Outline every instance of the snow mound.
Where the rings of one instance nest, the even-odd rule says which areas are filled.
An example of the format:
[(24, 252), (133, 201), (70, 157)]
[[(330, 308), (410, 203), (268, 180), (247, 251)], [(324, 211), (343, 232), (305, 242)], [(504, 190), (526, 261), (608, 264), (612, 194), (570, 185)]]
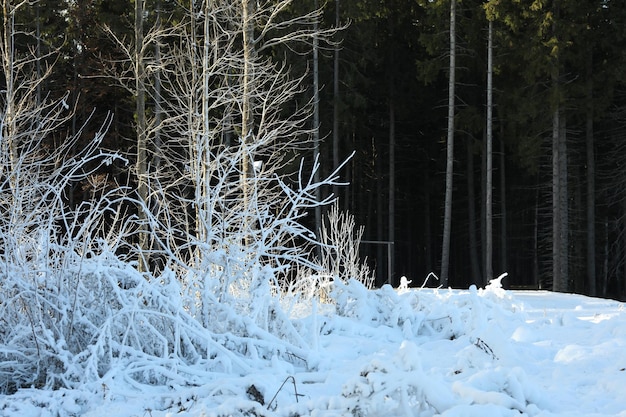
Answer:
[[(189, 310), (180, 281), (166, 274), (156, 282), (135, 280), (130, 273), (101, 259), (82, 270), (85, 276), (97, 276), (102, 290), (90, 297), (109, 300), (102, 311), (85, 303), (76, 322), (84, 325), (83, 333), (94, 332), (91, 339), (84, 338), (85, 349), (75, 356), (61, 375), (71, 383), (64, 387), (25, 388), (0, 396), (0, 414), (7, 417), (56, 416), (265, 416), (269, 417), (320, 416), (420, 416), (626, 416), (626, 314), (622, 303), (573, 295), (538, 292), (513, 292), (504, 290), (497, 279), (483, 289), (472, 287), (467, 290), (391, 288), (369, 290), (357, 281), (335, 281), (325, 303), (307, 298), (308, 305), (301, 308), (283, 300), (272, 285), (272, 269), (258, 268), (247, 284), (248, 291), (233, 293), (227, 303), (215, 299), (206, 324)], [(0, 368), (5, 370), (16, 363), (7, 359)], [(3, 354), (7, 358), (9, 349), (5, 342)], [(68, 344), (58, 343), (60, 352)]]

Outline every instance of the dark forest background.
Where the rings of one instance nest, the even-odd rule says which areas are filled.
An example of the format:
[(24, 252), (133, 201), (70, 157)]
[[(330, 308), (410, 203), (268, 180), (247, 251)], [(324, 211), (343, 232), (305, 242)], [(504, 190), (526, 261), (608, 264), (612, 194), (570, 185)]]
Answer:
[[(488, 15), (494, 22), (494, 116), (493, 177), (494, 273), (508, 272), (505, 286), (552, 289), (553, 165), (553, 113), (559, 107), (562, 133), (566, 145), (567, 245), (567, 291), (626, 299), (626, 48), (626, 2), (606, 0), (567, 0), (507, 2), (462, 0), (457, 3), (456, 40), (457, 44), (454, 175), (449, 284), (455, 288), (484, 283), (487, 35)], [(388, 281), (397, 286), (403, 274), (419, 286), (431, 272), (439, 274), (441, 261), (445, 179), (450, 7), (449, 1), (401, 0), (336, 0), (321, 3), (323, 28), (346, 27), (334, 35), (335, 44), (322, 44), (319, 53), (319, 96), (322, 170), (327, 173), (356, 150), (341, 176), (351, 185), (333, 190), (339, 194), (341, 207), (352, 213), (365, 230), (361, 250), (377, 273), (377, 285)], [(137, 151), (135, 97), (107, 75), (123, 55), (103, 28), (107, 27), (121, 39), (133, 37), (135, 3), (121, 0), (50, 0), (19, 8), (15, 16), (18, 27), (39, 35), (37, 42), (17, 36), (15, 48), (35, 48), (43, 59), (36, 71), (45, 71), (47, 60), (56, 63), (42, 90), (58, 98), (69, 91), (68, 106), (81, 102), (65, 129), (73, 131), (90, 118), (95, 129), (112, 116), (103, 147), (118, 151), (132, 161)], [(276, 61), (284, 61), (296, 77), (306, 73), (310, 88), (300, 94), (303, 103), (313, 96), (313, 52), (300, 44), (297, 48), (277, 47), (266, 53)], [(147, 27), (159, 17), (163, 25), (175, 25), (182, 5), (172, 0), (147, 0), (145, 4)], [(126, 165), (110, 164), (100, 173), (110, 181), (132, 185), (133, 179)], [(93, 192), (93, 183), (74, 183), (67, 204), (76, 206)], [(289, 9), (296, 16), (314, 9), (314, 1), (298, 0)], [(52, 148), (65, 132), (45, 139)], [(87, 129), (79, 134), (87, 140), (95, 135)], [(45, 54), (60, 47), (61, 54)], [(432, 277), (427, 285), (438, 285)]]

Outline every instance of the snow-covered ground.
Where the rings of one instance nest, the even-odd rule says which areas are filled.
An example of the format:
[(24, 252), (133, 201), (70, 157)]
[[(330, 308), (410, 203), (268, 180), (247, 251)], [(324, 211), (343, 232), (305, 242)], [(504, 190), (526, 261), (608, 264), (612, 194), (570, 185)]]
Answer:
[(206, 372), (200, 368), (194, 386), (141, 386), (126, 379), (123, 371), (112, 370), (100, 381), (72, 390), (47, 391), (23, 389), (10, 396), (0, 396), (0, 415), (8, 417), (65, 416), (107, 417), (224, 416), (447, 416), (467, 417), (506, 416), (626, 416), (626, 312), (623, 304), (615, 301), (541, 291), (523, 292), (505, 291), (497, 280), (485, 289), (451, 290), (382, 288), (371, 292), (355, 282), (335, 288), (334, 304), (323, 303), (305, 306), (293, 305), (288, 311), (308, 348), (302, 358), (287, 354), (261, 359), (251, 352), (247, 358), (248, 372)]

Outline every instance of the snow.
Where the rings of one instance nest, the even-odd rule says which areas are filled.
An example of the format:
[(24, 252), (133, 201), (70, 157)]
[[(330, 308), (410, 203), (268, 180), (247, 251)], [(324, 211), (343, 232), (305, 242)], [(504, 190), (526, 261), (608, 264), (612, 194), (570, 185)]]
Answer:
[[(324, 417), (339, 416), (435, 416), (458, 417), (512, 416), (626, 416), (626, 313), (623, 303), (577, 295), (535, 291), (505, 291), (497, 279), (484, 289), (470, 288), (466, 290), (408, 288), (409, 280), (404, 279), (402, 288), (369, 290), (357, 281), (336, 282), (329, 299), (279, 299), (267, 283), (268, 271), (262, 270), (258, 277), (259, 285), (250, 287), (254, 304), (245, 309), (226, 306), (212, 315), (211, 320), (223, 320), (224, 333), (206, 332), (206, 349), (213, 349), (214, 363), (189, 354), (194, 363), (178, 363), (158, 356), (168, 341), (152, 348), (151, 357), (130, 349), (117, 360), (109, 352), (107, 373), (70, 389), (21, 389), (10, 395), (0, 396), (0, 415), (10, 417), (84, 416), (88, 417), (251, 416), (285, 417), (304, 416)], [(185, 316), (178, 301), (173, 298), (167, 308), (177, 312), (189, 338), (200, 338), (201, 328), (192, 324), (193, 318)], [(152, 371), (164, 374), (166, 368), (171, 374), (166, 385), (141, 383), (133, 375)], [(138, 317), (148, 323), (150, 316), (136, 309), (127, 315), (117, 314), (120, 321)], [(122, 346), (121, 340), (96, 340), (100, 350)], [(165, 281), (166, 292), (183, 291), (174, 281)], [(109, 321), (101, 325), (124, 329), (124, 324)], [(181, 350), (199, 345), (190, 340)], [(158, 329), (150, 327), (146, 334), (156, 334)]]

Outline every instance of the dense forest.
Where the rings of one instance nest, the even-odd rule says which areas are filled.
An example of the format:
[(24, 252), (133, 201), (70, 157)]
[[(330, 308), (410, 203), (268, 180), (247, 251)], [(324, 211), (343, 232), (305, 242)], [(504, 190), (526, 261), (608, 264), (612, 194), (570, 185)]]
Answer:
[[(611, 0), (491, 1), (390, 0), (278, 1), (249, 2), (149, 0), (137, 3), (118, 0), (43, 0), (35, 2), (3, 1), (2, 55), (3, 155), (3, 210), (15, 217), (36, 200), (59, 198), (67, 210), (107, 203), (96, 223), (77, 210), (75, 223), (67, 220), (59, 227), (69, 229), (88, 223), (92, 240), (107, 240), (118, 223), (114, 239), (128, 238), (128, 244), (111, 244), (122, 254), (138, 246), (151, 255), (139, 258), (138, 269), (163, 269), (173, 259), (191, 259), (197, 246), (184, 238), (190, 227), (202, 242), (215, 228), (201, 226), (206, 214), (218, 212), (229, 220), (239, 213), (231, 199), (272, 199), (272, 193), (261, 195), (230, 183), (245, 184), (259, 162), (273, 170), (264, 177), (298, 171), (301, 158), (322, 185), (312, 193), (319, 202), (338, 195), (340, 208), (353, 215), (356, 226), (364, 226), (360, 251), (376, 274), (376, 284), (399, 284), (402, 275), (420, 284), (431, 272), (438, 276), (446, 263), (445, 282), (454, 287), (481, 284), (505, 271), (510, 287), (544, 288), (620, 298), (626, 297), (626, 139), (626, 3)], [(66, 170), (58, 193), (21, 194), (34, 165), (38, 175), (49, 176), (63, 166)], [(302, 204), (308, 216), (291, 216), (312, 229), (321, 222), (316, 204)], [(263, 228), (264, 216), (242, 215), (237, 221), (241, 229)], [(211, 137), (206, 148), (194, 148), (189, 128)], [(450, 208), (448, 255), (444, 237), (446, 207)], [(221, 196), (220, 204), (199, 198), (215, 192)], [(34, 108), (38, 116), (55, 123), (34, 125)], [(131, 231), (120, 218), (139, 219)], [(278, 202), (267, 206), (268, 213), (283, 210)], [(33, 161), (19, 157), (37, 147)], [(82, 157), (85, 163), (73, 171), (71, 163)], [(241, 170), (231, 167), (234, 160), (243, 161)], [(152, 219), (170, 227), (159, 231)], [(106, 158), (89, 159), (85, 150)], [(295, 176), (287, 176), (294, 185), (304, 180)], [(3, 254), (12, 249), (5, 238)], [(280, 77), (261, 77), (276, 70)], [(15, 210), (18, 193), (23, 208)], [(121, 201), (119, 187), (127, 189)], [(296, 239), (307, 241), (304, 231)], [(427, 285), (440, 285), (433, 277)]]

